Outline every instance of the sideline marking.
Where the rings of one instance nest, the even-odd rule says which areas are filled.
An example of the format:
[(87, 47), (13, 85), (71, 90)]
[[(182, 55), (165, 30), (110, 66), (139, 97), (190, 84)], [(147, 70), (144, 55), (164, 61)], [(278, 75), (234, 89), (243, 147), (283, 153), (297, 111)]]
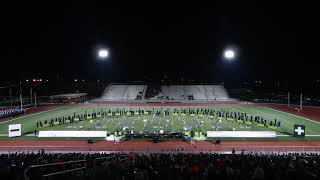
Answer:
[(43, 113), (55, 110), (57, 110), (65, 107), (60, 107), (58, 108), (51, 109), (44, 111), (35, 113), (24, 116), (23, 116), (9, 120), (1, 122), (0, 123), (1, 124), (2, 124), (16, 120), (27, 117), (32, 116), (34, 115)]
[[(275, 135), (278, 137), (290, 137), (288, 136), (293, 137), (295, 136), (291, 135), (287, 135), (281, 134), (279, 135)], [(307, 137), (320, 137), (320, 135), (318, 134), (314, 135), (304, 135)]]
[(271, 108), (267, 107), (263, 107), (265, 108), (279, 112), (287, 114), (293, 116), (307, 120), (315, 123), (320, 124), (320, 122), (315, 121), (304, 117), (293, 114), (283, 111), (278, 110)]

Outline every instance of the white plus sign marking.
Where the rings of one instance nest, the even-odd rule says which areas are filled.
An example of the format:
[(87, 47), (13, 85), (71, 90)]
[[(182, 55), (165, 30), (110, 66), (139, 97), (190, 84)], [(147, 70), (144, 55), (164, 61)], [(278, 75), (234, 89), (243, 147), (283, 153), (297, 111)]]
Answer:
[(298, 135), (302, 135), (300, 134), (304, 133), (304, 131), (305, 130), (301, 129), (300, 125), (296, 130), (295, 128), (295, 131)]

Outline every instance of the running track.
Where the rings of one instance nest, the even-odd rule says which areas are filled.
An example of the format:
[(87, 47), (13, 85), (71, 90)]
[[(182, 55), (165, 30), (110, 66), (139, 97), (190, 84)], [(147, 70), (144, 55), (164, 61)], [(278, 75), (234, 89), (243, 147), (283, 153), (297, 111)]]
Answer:
[(221, 153), (231, 152), (234, 147), (238, 153), (242, 150), (246, 150), (246, 152), (314, 152), (320, 152), (320, 142), (222, 142), (216, 145), (214, 143), (201, 141), (202, 142), (196, 142), (194, 146), (188, 142), (176, 141), (169, 141), (154, 143), (147, 141), (126, 141), (116, 144), (113, 142), (100, 141), (93, 144), (89, 144), (85, 141), (68, 141), (68, 143), (65, 141), (0, 141), (0, 151), (10, 152), (23, 151), (40, 151), (42, 148), (46, 151), (57, 151), (61, 152), (66, 151), (66, 152), (75, 151), (95, 151), (118, 152), (136, 152), (140, 153), (159, 152), (177, 152), (178, 148), (180, 151), (183, 147), (184, 152), (223, 152)]

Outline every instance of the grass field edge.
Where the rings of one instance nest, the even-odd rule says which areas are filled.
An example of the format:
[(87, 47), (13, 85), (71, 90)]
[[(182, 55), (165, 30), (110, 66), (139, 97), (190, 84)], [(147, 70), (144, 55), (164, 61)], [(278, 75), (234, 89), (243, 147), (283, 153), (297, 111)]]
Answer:
[(268, 107), (262, 107), (264, 108), (272, 110), (283, 113), (296, 117), (304, 119), (310, 121), (314, 123), (320, 124), (320, 122), (312, 120), (308, 118), (301, 116), (300, 116), (293, 114), (283, 111)]
[(6, 123), (17, 120), (23, 118), (29, 117), (35, 115), (47, 112), (60, 109), (65, 108), (63, 107), (57, 107), (59, 108), (55, 108), (43, 111), (30, 114), (23, 116), (22, 116), (12, 119), (5, 121), (0, 122), (0, 125)]

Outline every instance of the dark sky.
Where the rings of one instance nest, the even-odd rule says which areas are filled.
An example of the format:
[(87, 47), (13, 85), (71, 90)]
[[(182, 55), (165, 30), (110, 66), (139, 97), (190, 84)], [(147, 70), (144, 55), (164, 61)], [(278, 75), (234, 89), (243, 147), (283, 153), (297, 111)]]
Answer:
[[(156, 81), (165, 73), (173, 80), (180, 78), (200, 80), (207, 82), (215, 82), (238, 83), (245, 80), (269, 80), (294, 79), (298, 81), (305, 79), (320, 79), (318, 60), (319, 21), (315, 7), (311, 5), (296, 4), (232, 3), (228, 4), (215, 3), (201, 6), (191, 4), (163, 5), (133, 5), (111, 6), (108, 2), (84, 4), (75, 2), (68, 4), (42, 4), (18, 3), (2, 7), (0, 40), (1, 46), (1, 62), (0, 81), (14, 80), (39, 76), (50, 78), (62, 77), (66, 79), (77, 78), (92, 80), (101, 79), (104, 70), (105, 79), (115, 82), (130, 80), (143, 80), (146, 76)], [(95, 51), (100, 45), (110, 48), (111, 57), (104, 64), (96, 60)], [(225, 62), (222, 58), (222, 51), (229, 46), (237, 48), (238, 56), (234, 62)]]

